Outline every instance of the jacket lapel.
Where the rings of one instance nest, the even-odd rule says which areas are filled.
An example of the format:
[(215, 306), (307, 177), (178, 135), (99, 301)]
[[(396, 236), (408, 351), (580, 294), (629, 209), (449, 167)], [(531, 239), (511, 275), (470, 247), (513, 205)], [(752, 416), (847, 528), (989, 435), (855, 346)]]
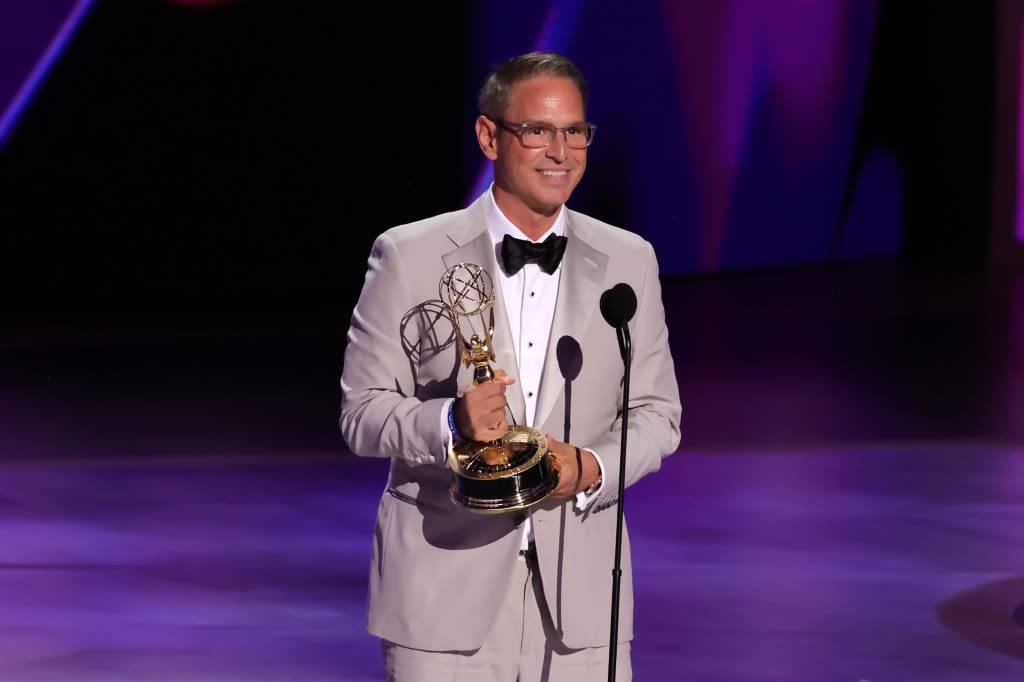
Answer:
[[(497, 278), (501, 276), (494, 245), (487, 230), (482, 205), (477, 201), (467, 210), (467, 219), (449, 233), (449, 237), (456, 247), (442, 258), (446, 269), (462, 263), (471, 263), (481, 266), (487, 273), (493, 298), (494, 328), (492, 344), (496, 359), (491, 366), (503, 369), (512, 376), (517, 376), (519, 372), (501, 286)], [(518, 382), (506, 388), (506, 399), (517, 424), (525, 424), (525, 402), (521, 387)], [(490, 321), (490, 314), (488, 310), (482, 322), (478, 317), (473, 320), (474, 329), (478, 331)], [(462, 325), (464, 333), (469, 330), (468, 321)]]
[(559, 363), (557, 349), (559, 340), (566, 335), (582, 345), (582, 336), (593, 314), (598, 308), (608, 259), (608, 255), (594, 247), (587, 239), (587, 232), (570, 214), (566, 229), (568, 240), (564, 256), (555, 310), (540, 383), (536, 413), (534, 423), (538, 425), (543, 424), (563, 393), (565, 382)]

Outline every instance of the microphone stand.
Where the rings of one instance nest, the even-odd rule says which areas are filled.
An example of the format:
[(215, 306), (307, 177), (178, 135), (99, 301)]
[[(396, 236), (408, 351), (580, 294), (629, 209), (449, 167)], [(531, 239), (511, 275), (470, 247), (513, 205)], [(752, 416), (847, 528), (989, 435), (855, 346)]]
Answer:
[(624, 513), (623, 515), (625, 482), (629, 402), (630, 369), (631, 361), (631, 341), (627, 325), (624, 321), (616, 329), (617, 337), (624, 364), (623, 393), (623, 404), (621, 433), (617, 515), (612, 591), (610, 638), (608, 677), (609, 682), (615, 682), (620, 587), (621, 577), (621, 553)]

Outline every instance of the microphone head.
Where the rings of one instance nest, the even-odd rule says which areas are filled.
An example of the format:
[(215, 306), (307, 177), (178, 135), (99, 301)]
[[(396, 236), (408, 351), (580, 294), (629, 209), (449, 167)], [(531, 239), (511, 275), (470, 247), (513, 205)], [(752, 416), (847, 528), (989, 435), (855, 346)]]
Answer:
[(622, 326), (632, 319), (636, 311), (637, 305), (637, 300), (634, 290), (626, 283), (620, 282), (603, 293), (600, 300), (600, 307), (603, 317), (610, 326), (618, 328)]

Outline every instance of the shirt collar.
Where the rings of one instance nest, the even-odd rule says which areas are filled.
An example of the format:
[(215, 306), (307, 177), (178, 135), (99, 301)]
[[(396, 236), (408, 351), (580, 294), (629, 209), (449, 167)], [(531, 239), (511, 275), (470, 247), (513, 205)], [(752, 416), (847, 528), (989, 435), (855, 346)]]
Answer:
[[(493, 243), (497, 246), (501, 244), (506, 233), (520, 239), (531, 241), (521, 230), (508, 220), (497, 205), (493, 195), (493, 182), (487, 191), (488, 200), (485, 204), (485, 217), (487, 228)], [(552, 226), (537, 241), (542, 241), (552, 234), (561, 236), (565, 233), (566, 215), (564, 204), (560, 209)]]

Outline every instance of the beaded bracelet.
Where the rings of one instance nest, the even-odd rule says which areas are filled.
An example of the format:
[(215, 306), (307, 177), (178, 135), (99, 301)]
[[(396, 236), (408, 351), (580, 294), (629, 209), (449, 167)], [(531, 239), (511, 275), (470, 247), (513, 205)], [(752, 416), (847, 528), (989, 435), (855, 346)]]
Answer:
[(450, 404), (447, 417), (448, 417), (448, 425), (454, 440), (466, 440), (458, 430), (456, 425), (454, 412), (455, 400), (453, 400)]

